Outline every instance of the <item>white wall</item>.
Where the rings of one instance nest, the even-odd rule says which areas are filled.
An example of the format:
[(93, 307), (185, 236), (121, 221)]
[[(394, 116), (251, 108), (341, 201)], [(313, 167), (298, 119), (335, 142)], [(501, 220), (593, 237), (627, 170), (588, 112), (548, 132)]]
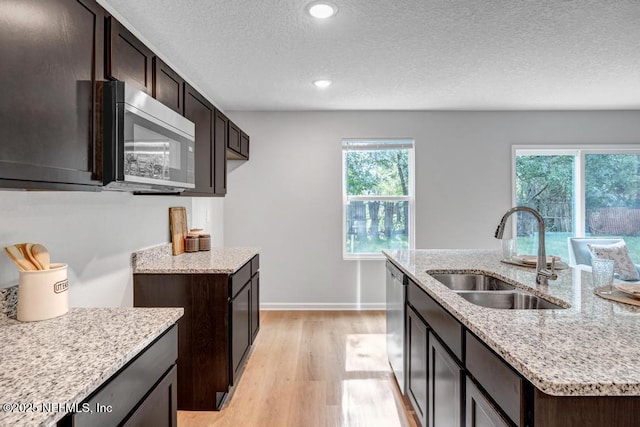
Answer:
[(416, 240), (418, 248), (498, 248), (498, 242), (492, 237), (498, 221), (511, 204), (511, 144), (620, 144), (640, 142), (640, 111), (625, 112), (239, 112), (232, 113), (232, 119), (251, 135), (251, 159), (229, 173), (225, 208), (225, 245), (257, 246), (261, 248), (261, 300), (265, 308), (286, 307), (304, 308), (381, 307), (384, 301), (384, 267), (381, 261), (343, 261), (341, 253), (342, 210), (341, 205), (341, 138), (414, 137), (416, 142)]
[[(66, 262), (69, 266), (69, 301), (71, 306), (131, 306), (133, 302), (132, 273), (130, 263), (131, 253), (143, 248), (169, 242), (168, 206), (187, 206), (189, 226), (204, 228), (212, 233), (212, 246), (222, 246), (223, 198), (195, 198), (170, 196), (137, 196), (127, 193), (117, 193), (0, 191), (0, 247), (21, 242), (40, 242), (48, 248), (53, 262)], [(17, 284), (17, 270), (3, 251), (0, 255), (0, 288)]]

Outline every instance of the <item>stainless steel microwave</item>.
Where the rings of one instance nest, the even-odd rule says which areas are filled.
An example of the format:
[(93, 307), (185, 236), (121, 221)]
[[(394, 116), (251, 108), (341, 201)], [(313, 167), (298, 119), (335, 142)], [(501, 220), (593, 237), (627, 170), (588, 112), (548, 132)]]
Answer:
[(110, 81), (103, 84), (103, 132), (102, 151), (103, 155), (102, 172), (104, 189), (137, 192), (153, 192), (176, 193), (195, 187), (195, 124), (145, 93), (132, 87), (121, 81)]

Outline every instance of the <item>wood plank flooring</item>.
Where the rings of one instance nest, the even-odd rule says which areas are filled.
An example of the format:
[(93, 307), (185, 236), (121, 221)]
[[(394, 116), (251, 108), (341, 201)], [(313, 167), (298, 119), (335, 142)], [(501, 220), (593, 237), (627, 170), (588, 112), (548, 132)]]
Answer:
[(408, 403), (401, 397), (386, 357), (385, 311), (262, 311), (261, 316), (261, 328), (241, 379), (232, 397), (219, 412), (178, 412), (178, 427), (203, 427), (207, 426), (226, 427), (323, 427), (344, 426), (417, 427), (415, 419)]

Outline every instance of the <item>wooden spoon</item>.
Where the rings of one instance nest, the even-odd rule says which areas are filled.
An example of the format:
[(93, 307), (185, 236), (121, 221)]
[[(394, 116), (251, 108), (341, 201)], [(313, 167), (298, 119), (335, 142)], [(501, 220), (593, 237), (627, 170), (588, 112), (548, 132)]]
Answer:
[(25, 256), (23, 252), (19, 249), (18, 245), (13, 245), (4, 248), (6, 253), (9, 257), (16, 265), (20, 271), (32, 271), (39, 269), (29, 261)]
[(31, 249), (33, 245), (32, 243), (26, 243), (24, 247), (23, 253), (26, 259), (32, 263), (38, 270), (43, 270), (43, 269), (39, 262), (35, 259), (31, 253)]
[(46, 270), (50, 268), (50, 256), (48, 251), (46, 247), (41, 244), (36, 243), (29, 247), (29, 253), (33, 260), (32, 262), (42, 270)]

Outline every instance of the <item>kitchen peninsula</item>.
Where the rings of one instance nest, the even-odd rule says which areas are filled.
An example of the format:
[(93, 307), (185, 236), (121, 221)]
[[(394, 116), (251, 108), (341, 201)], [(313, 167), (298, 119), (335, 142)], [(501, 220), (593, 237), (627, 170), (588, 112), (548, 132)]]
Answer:
[(133, 256), (134, 290), (134, 305), (140, 307), (184, 307), (184, 316), (178, 323), (179, 337), (178, 382), (178, 408), (182, 410), (219, 410), (239, 381), (246, 361), (259, 330), (259, 254), (255, 248), (215, 248), (211, 250), (172, 256), (170, 243), (136, 252)]
[[(638, 368), (638, 338), (640, 334), (640, 307), (616, 303), (594, 295), (590, 272), (572, 268), (558, 271), (558, 279), (545, 285), (535, 285), (535, 269), (510, 265), (500, 262), (500, 252), (484, 250), (426, 250), (384, 252), (388, 259), (401, 270), (407, 278), (406, 330), (407, 348), (407, 392), (418, 414), (422, 411), (429, 416), (428, 403), (419, 399), (425, 395), (427, 400), (438, 398), (437, 382), (429, 382), (429, 392), (425, 394), (415, 389), (417, 383), (412, 381), (412, 375), (436, 365), (416, 366), (424, 343), (429, 342), (428, 348), (445, 348), (442, 353), (453, 365), (454, 399), (459, 397), (460, 406), (453, 411), (467, 420), (467, 425), (479, 425), (478, 417), (489, 420), (493, 425), (544, 426), (628, 426), (640, 419), (640, 372)], [(501, 309), (487, 308), (471, 303), (433, 277), (437, 273), (461, 273), (482, 274), (496, 278), (562, 307), (558, 309)], [(412, 329), (418, 319), (422, 323), (424, 340), (417, 340), (419, 330)], [(430, 358), (433, 351), (424, 351)]]

